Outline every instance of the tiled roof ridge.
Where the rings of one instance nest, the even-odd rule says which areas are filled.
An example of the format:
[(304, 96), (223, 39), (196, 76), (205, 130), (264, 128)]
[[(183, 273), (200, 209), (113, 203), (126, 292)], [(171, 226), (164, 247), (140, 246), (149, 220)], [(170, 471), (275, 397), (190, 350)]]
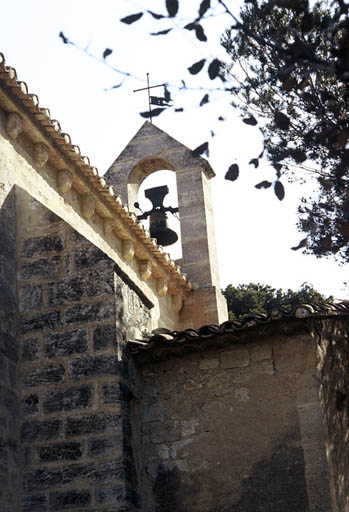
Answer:
[(101, 201), (106, 201), (114, 212), (123, 219), (134, 234), (151, 253), (176, 282), (187, 290), (191, 290), (191, 283), (187, 278), (186, 274), (182, 273), (179, 266), (171, 258), (169, 254), (164, 252), (163, 247), (157, 244), (156, 239), (150, 238), (150, 232), (138, 221), (136, 216), (133, 212), (129, 212), (128, 206), (123, 203), (122, 197), (114, 192), (113, 187), (109, 186), (104, 178), (100, 176), (97, 168), (90, 165), (89, 157), (81, 155), (79, 146), (72, 144), (69, 134), (63, 133), (59, 121), (51, 119), (49, 109), (40, 107), (38, 95), (28, 93), (28, 87), (26, 83), (17, 79), (17, 72), (13, 67), (5, 66), (5, 56), (0, 52), (0, 84), (2, 80), (26, 113), (43, 131), (45, 136), (50, 140), (57, 151), (63, 154), (63, 157), (70, 161), (72, 165), (80, 171), (97, 192)]
[(202, 342), (227, 333), (237, 333), (259, 325), (270, 324), (274, 321), (285, 319), (299, 319), (331, 317), (336, 316), (349, 315), (349, 300), (336, 303), (306, 303), (300, 304), (289, 310), (285, 308), (281, 308), (272, 310), (267, 314), (258, 314), (249, 316), (241, 320), (228, 320), (219, 325), (214, 324), (208, 325), (204, 325), (197, 329), (188, 329), (181, 331), (171, 331), (165, 328), (155, 329), (148, 338), (140, 340), (132, 340), (128, 342), (132, 353), (134, 354), (150, 352), (155, 348), (161, 346), (168, 349), (180, 345), (184, 346), (191, 343), (191, 348), (197, 342)]

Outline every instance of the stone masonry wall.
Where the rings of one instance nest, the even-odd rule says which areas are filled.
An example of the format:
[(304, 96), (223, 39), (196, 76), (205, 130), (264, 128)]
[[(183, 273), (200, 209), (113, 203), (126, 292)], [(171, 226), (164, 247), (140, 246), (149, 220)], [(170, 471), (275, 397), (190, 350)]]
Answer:
[[(1, 512), (11, 512), (19, 510), (21, 484), (20, 479), (19, 440), (19, 415), (18, 362), (19, 345), (16, 329), (16, 283), (15, 264), (16, 244), (15, 221), (15, 208), (14, 193), (9, 193), (0, 211), (0, 508)], [(0, 184), (0, 204), (1, 200), (1, 182)]]
[(115, 274), (113, 261), (21, 189), (17, 189), (18, 232), (18, 257), (17, 262), (20, 340), (21, 344), (21, 387), (22, 415), (21, 436), (23, 459), (23, 512), (83, 511), (88, 512), (102, 511), (115, 512), (133, 510), (138, 507), (137, 480), (134, 464), (132, 433), (129, 403), (133, 395), (130, 386), (132, 368), (127, 359), (124, 348), (127, 335), (146, 328), (150, 315), (137, 295)]
[(331, 510), (328, 479), (317, 383), (313, 376), (315, 372), (315, 350), (310, 336), (300, 335), (291, 337), (281, 336), (259, 341), (257, 333), (251, 333), (249, 342), (242, 345), (236, 344), (224, 349), (216, 348), (207, 349), (202, 353), (188, 353), (183, 357), (170, 357), (164, 362), (144, 363), (141, 368), (141, 411), (142, 491), (145, 497), (144, 511), (165, 512), (277, 512), (327, 512)]
[(318, 324), (318, 334), (317, 338), (318, 344), (318, 374), (320, 381), (320, 397), (325, 420), (326, 445), (331, 477), (330, 481), (333, 501), (333, 508), (335, 512), (349, 511), (349, 381), (348, 377), (349, 359), (349, 335), (348, 322), (344, 320), (332, 319), (325, 320)]

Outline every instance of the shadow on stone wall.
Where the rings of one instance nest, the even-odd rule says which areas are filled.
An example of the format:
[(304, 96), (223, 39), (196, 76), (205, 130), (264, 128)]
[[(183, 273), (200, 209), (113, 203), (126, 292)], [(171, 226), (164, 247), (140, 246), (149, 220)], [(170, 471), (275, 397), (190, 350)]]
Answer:
[(16, 259), (16, 222), (14, 189), (7, 196), (0, 210), (0, 508), (1, 512), (13, 511), (18, 510), (18, 501), (20, 494), (20, 475), (18, 445), (19, 427), (19, 403), (18, 380), (18, 340), (16, 336), (17, 309), (15, 265)]
[(184, 512), (181, 494), (181, 483), (180, 474), (178, 468), (168, 469), (160, 465), (159, 465), (157, 474), (153, 489), (156, 505), (155, 512), (179, 512), (183, 511)]
[(308, 512), (308, 501), (306, 487), (303, 451), (302, 447), (298, 446), (288, 446), (283, 444), (276, 448), (272, 456), (268, 459), (262, 460), (253, 465), (250, 476), (242, 481), (242, 493), (239, 501), (228, 508), (220, 509), (216, 509), (212, 512)]

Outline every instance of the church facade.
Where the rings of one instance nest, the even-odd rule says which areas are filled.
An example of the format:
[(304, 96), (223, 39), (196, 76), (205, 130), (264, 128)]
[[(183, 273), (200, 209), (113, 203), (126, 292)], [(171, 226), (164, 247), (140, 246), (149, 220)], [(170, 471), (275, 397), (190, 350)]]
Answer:
[[(228, 322), (226, 305), (220, 289), (210, 188), (214, 172), (208, 162), (155, 126), (146, 121), (103, 178), (51, 117), (0, 54), (0, 510), (4, 512), (127, 512), (249, 512), (256, 511), (345, 512), (349, 511), (348, 402), (348, 305), (302, 305), (291, 312), (277, 311), (241, 322)], [(164, 169), (173, 171), (176, 177), (183, 257), (174, 262), (138, 219), (135, 206), (140, 185), (151, 173)]]

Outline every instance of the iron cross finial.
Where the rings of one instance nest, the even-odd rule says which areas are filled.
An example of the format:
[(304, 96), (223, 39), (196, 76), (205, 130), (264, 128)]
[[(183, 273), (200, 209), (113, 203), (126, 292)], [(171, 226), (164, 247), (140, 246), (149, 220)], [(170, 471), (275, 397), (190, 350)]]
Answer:
[[(151, 105), (166, 106), (171, 106), (167, 104), (169, 100), (171, 102), (170, 97), (166, 98), (166, 90), (168, 94), (169, 97), (169, 93), (166, 88), (166, 84), (162, 84), (151, 86), (150, 87), (149, 77), (149, 73), (147, 73), (147, 87), (134, 90), (133, 91), (133, 92), (137, 92), (145, 90), (149, 91), (148, 92), (148, 98), (149, 116), (151, 124), (152, 122), (152, 114)], [(161, 97), (151, 96), (150, 93), (150, 89), (155, 88), (157, 87), (165, 87), (165, 98)]]

